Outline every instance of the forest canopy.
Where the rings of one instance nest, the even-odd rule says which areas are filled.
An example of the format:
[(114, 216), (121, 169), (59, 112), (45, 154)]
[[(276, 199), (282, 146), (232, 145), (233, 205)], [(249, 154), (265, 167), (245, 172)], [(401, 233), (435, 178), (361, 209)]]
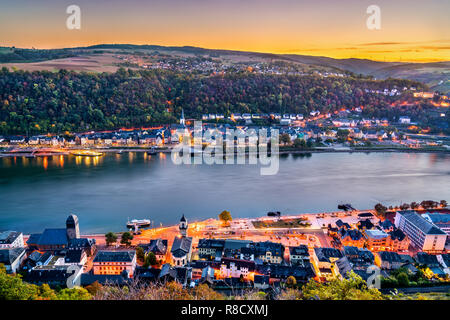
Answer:
[[(23, 71), (11, 71), (3, 67), (0, 71), (0, 134), (27, 134), (77, 132), (89, 130), (114, 129), (125, 127), (143, 127), (152, 125), (173, 123), (178, 121), (183, 107), (187, 118), (201, 118), (202, 114), (211, 113), (220, 113), (228, 116), (232, 113), (298, 113), (307, 114), (312, 111), (331, 112), (346, 108), (364, 106), (363, 116), (392, 118), (404, 115), (404, 111), (397, 109), (390, 104), (401, 98), (370, 93), (365, 90), (380, 90), (415, 86), (419, 90), (427, 89), (422, 84), (414, 81), (390, 79), (379, 81), (364, 78), (342, 77), (322, 77), (314, 75), (303, 76), (254, 74), (246, 72), (207, 76), (163, 70), (139, 71), (121, 68), (115, 73), (80, 73), (64, 70), (58, 72), (40, 71), (31, 72)], [(426, 110), (419, 106), (410, 111), (411, 116), (420, 117)]]

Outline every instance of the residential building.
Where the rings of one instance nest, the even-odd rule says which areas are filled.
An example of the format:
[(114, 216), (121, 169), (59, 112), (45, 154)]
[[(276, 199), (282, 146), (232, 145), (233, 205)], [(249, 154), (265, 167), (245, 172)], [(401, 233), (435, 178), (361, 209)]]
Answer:
[(64, 258), (64, 260), (65, 264), (72, 265), (78, 265), (83, 266), (86, 264), (87, 260), (87, 254), (85, 250), (68, 250)]
[(51, 287), (66, 287), (69, 280), (71, 283), (71, 285), (76, 285), (80, 281), (82, 273), (82, 267), (74, 273), (68, 270), (69, 266), (67, 265), (57, 265), (59, 266), (54, 266), (42, 268), (34, 268), (27, 273), (24, 278), (25, 281), (34, 284), (38, 285), (47, 284)]
[(151, 252), (155, 255), (156, 259), (161, 263), (165, 263), (168, 246), (168, 240), (162, 239), (152, 239), (154, 240), (150, 240), (150, 244), (138, 245), (144, 249), (145, 256)]
[(371, 230), (365, 230), (364, 234), (365, 236), (368, 249), (372, 251), (381, 251), (385, 250), (388, 246), (389, 240), (389, 235), (383, 231), (378, 229), (373, 229)]
[(67, 249), (69, 250), (67, 251), (76, 250), (81, 250), (85, 251), (88, 257), (94, 255), (96, 250), (96, 241), (95, 239), (83, 238), (75, 238), (77, 239), (73, 239), (69, 240)]
[(26, 250), (22, 247), (13, 247), (15, 248), (10, 248), (0, 249), (0, 264), (4, 265), (7, 273), (16, 273), (20, 267), (25, 257)]
[(408, 238), (405, 234), (404, 232), (399, 229), (395, 228), (394, 230), (389, 232), (389, 241), (388, 245), (391, 251), (404, 251), (408, 250), (410, 242)]
[(344, 256), (341, 251), (337, 249), (333, 248), (321, 247), (317, 247), (319, 248), (314, 248), (313, 263), (317, 275), (323, 280), (330, 280), (339, 276), (339, 270), (336, 269), (335, 262)]
[(443, 231), (448, 235), (447, 239), (449, 239), (450, 237), (450, 214), (446, 213), (439, 213), (429, 212), (431, 213), (422, 214), (422, 218), (423, 217), (435, 225)]
[(246, 280), (253, 280), (253, 278), (255, 267), (255, 262), (251, 261), (229, 258), (222, 258), (220, 265), (220, 268), (218, 276), (220, 278), (242, 278)]
[(441, 252), (444, 250), (447, 238), (447, 233), (442, 230), (434, 224), (411, 209), (407, 211), (397, 211), (395, 218), (395, 226), (404, 232), (408, 237), (413, 245), (419, 250), (427, 252)]
[(0, 233), (0, 249), (8, 249), (20, 247), (24, 247), (24, 244), (23, 235), (21, 232), (11, 231), (5, 231)]
[(389, 251), (380, 251), (375, 254), (375, 264), (381, 268), (382, 269), (388, 270), (397, 269), (401, 267), (403, 263), (403, 259), (402, 258), (398, 253)]
[(199, 256), (203, 258), (208, 258), (212, 260), (219, 254), (221, 255), (224, 249), (225, 245), (225, 240), (217, 239), (200, 239), (198, 244), (197, 247)]
[(275, 243), (268, 241), (265, 242), (258, 242), (251, 245), (250, 246), (251, 249), (254, 250), (254, 258), (259, 259), (267, 263), (279, 264), (284, 261), (284, 257), (285, 247), (279, 243)]
[(339, 230), (338, 234), (340, 238), (340, 241), (343, 246), (350, 246), (363, 247), (364, 243), (365, 243), (365, 239), (363, 235), (359, 230), (355, 229), (348, 229), (344, 227)]
[(93, 261), (93, 274), (98, 275), (119, 275), (126, 272), (129, 278), (132, 278), (136, 267), (136, 251), (122, 251), (104, 251), (102, 250), (98, 252)]
[(292, 265), (296, 265), (305, 266), (310, 264), (310, 256), (308, 248), (306, 245), (299, 245), (301, 246), (293, 247), (289, 247), (290, 258), (290, 262)]

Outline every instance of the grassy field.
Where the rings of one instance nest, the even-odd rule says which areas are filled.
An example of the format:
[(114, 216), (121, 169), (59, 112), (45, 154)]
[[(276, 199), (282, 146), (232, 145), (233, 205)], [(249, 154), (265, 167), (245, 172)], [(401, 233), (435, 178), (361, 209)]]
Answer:
[(99, 55), (94, 54), (68, 58), (26, 63), (8, 63), (0, 64), (0, 67), (7, 67), (11, 69), (15, 68), (15, 69), (27, 71), (38, 71), (43, 70), (55, 72), (61, 69), (64, 69), (82, 72), (115, 72), (119, 68), (117, 64), (121, 62), (114, 54), (106, 53)]
[(308, 227), (311, 225), (307, 220), (307, 219), (302, 218), (299, 218), (295, 219), (284, 219), (269, 221), (254, 221), (252, 222), (255, 228), (259, 229), (266, 228), (301, 228)]

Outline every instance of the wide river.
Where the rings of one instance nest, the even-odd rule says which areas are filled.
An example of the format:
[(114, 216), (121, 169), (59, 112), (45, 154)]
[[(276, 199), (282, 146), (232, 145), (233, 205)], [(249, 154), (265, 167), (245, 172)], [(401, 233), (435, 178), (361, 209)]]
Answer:
[(423, 200), (450, 200), (450, 154), (384, 153), (316, 153), (308, 155), (286, 155), (281, 157), (279, 174), (271, 176), (261, 176), (258, 165), (174, 165), (168, 155), (162, 154), (151, 156), (141, 153), (128, 153), (108, 154), (99, 158), (67, 156), (57, 156), (45, 158), (0, 158), (0, 230), (18, 230), (25, 233), (40, 232), (45, 228), (63, 227), (67, 216), (71, 213), (78, 215), (82, 234), (124, 230), (127, 218), (149, 218), (156, 224), (176, 224), (183, 213), (191, 221), (217, 216), (222, 210), (229, 210), (233, 217), (251, 217), (264, 216), (269, 211), (280, 211), (284, 214), (309, 213), (336, 210), (339, 203), (350, 203), (358, 209), (372, 208), (378, 202), (390, 205)]

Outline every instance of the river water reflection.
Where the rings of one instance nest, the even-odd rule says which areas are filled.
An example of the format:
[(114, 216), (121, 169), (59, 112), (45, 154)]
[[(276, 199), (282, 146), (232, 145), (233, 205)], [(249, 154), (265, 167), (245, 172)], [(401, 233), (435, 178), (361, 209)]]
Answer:
[(350, 203), (359, 209), (372, 208), (378, 201), (390, 205), (429, 199), (450, 201), (450, 154), (386, 153), (326, 153), (303, 155), (286, 155), (281, 157), (279, 174), (272, 176), (261, 176), (259, 165), (173, 165), (169, 154), (148, 155), (144, 153), (127, 153), (107, 154), (102, 157), (57, 156), (42, 158), (0, 158), (0, 230), (11, 229), (27, 233), (38, 232), (47, 227), (63, 227), (67, 214), (74, 213), (79, 216), (82, 233), (117, 231), (124, 229), (127, 218), (149, 218), (156, 223), (175, 224), (183, 213), (191, 220), (215, 217), (223, 210), (229, 210), (234, 217), (253, 217), (265, 215), (269, 211), (280, 211), (287, 214), (336, 210), (338, 202)]

